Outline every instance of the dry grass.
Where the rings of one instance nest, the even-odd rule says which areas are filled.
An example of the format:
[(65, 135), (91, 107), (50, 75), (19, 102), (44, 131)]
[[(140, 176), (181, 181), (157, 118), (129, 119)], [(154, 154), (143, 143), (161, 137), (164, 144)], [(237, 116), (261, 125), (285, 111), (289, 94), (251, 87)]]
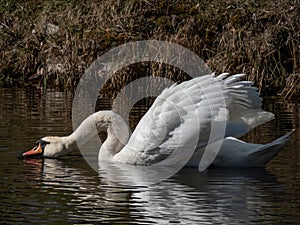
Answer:
[[(0, 3), (0, 53), (1, 57), (0, 66), (0, 79), (2, 83), (8, 84), (13, 82), (47, 84), (74, 88), (84, 71), (96, 58), (114, 47), (131, 41), (153, 39), (170, 41), (181, 45), (193, 51), (206, 61), (211, 68), (217, 72), (246, 73), (249, 80), (254, 80), (264, 95), (281, 95), (285, 97), (300, 96), (300, 23), (299, 19), (300, 11), (299, 2), (282, 0), (274, 1), (242, 0), (220, 1), (214, 0), (206, 1), (152, 0), (143, 1), (133, 0), (76, 1), (72, 0), (36, 1), (8, 1)], [(169, 66), (152, 63), (146, 63), (130, 67), (116, 74), (117, 79), (107, 85), (107, 90), (114, 91), (139, 76), (147, 74), (170, 77), (176, 80), (183, 80), (187, 77), (176, 69)]]

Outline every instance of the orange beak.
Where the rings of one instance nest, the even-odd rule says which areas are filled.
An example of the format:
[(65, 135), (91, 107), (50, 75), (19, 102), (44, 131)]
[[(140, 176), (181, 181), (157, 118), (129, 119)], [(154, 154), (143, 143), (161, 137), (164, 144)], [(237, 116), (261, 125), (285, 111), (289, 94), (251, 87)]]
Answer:
[(41, 154), (43, 151), (40, 143), (31, 150), (27, 151), (23, 153), (23, 156), (27, 156), (32, 155)]

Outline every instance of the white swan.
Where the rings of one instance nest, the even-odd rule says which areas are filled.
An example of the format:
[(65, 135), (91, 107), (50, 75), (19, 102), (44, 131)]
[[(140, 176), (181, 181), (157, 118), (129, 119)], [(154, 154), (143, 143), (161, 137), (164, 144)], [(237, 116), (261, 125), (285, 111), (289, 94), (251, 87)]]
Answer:
[[(151, 165), (164, 160), (176, 152), (177, 156), (185, 153), (185, 148), (191, 148), (192, 143), (196, 144), (195, 150), (185, 165), (198, 167), (200, 161), (204, 154), (209, 158), (211, 164), (217, 167), (262, 167), (275, 156), (288, 140), (292, 131), (271, 143), (265, 145), (248, 143), (235, 139), (247, 133), (251, 129), (274, 118), (273, 114), (262, 110), (261, 105), (262, 100), (252, 82), (246, 81), (238, 81), (245, 75), (241, 74), (230, 76), (224, 73), (216, 77), (214, 74), (199, 77), (165, 89), (157, 98), (151, 107), (138, 124), (130, 138), (128, 126), (118, 114), (112, 111), (99, 111), (86, 118), (82, 123), (71, 135), (64, 137), (45, 137), (39, 140), (33, 149), (24, 153), (23, 156), (40, 155), (47, 157), (58, 157), (66, 155), (78, 148), (76, 143), (84, 143), (89, 138), (91, 126), (107, 128), (107, 139), (102, 145), (99, 152), (99, 160), (109, 160), (136, 165)], [(220, 145), (220, 150), (215, 152), (212, 150), (205, 153), (205, 146), (212, 140)], [(226, 124), (226, 130), (214, 136), (210, 135), (213, 126)], [(221, 135), (225, 132), (225, 138)]]

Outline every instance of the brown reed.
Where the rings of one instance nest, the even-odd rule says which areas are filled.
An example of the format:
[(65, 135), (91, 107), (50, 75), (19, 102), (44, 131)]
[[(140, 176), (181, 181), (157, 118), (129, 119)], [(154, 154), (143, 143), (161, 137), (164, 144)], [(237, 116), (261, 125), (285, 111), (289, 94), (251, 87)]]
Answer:
[[(300, 91), (300, 8), (298, 0), (287, 1), (283, 0), (274, 1), (244, 0), (211, 0), (207, 1), (189, 0), (184, 1), (174, 0), (105, 0), (101, 1), (93, 0), (65, 0), (57, 0), (49, 1), (34, 0), (24, 1), (9, 0), (0, 2), (0, 83), (8, 85), (15, 83), (23, 84), (52, 85), (68, 88), (74, 88), (87, 67), (98, 57), (112, 48), (130, 41), (153, 39), (168, 41), (179, 44), (195, 52), (216, 72), (247, 73), (247, 79), (254, 81), (264, 96), (280, 95), (288, 98), (299, 95)], [(149, 75), (156, 76), (164, 76), (179, 81), (188, 79), (184, 73), (175, 68), (165, 65), (154, 63), (141, 63), (117, 72), (114, 77), (107, 84), (104, 92), (113, 94), (129, 82), (141, 76)]]

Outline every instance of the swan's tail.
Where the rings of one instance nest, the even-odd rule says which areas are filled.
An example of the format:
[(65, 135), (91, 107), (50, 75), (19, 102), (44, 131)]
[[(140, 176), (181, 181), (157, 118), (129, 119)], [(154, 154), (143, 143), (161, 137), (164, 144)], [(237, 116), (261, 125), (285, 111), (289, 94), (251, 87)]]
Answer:
[(279, 153), (279, 152), (286, 144), (289, 140), (291, 136), (291, 135), (295, 130), (294, 128), (293, 130), (284, 135), (272, 142), (262, 146), (261, 148), (254, 152), (249, 156), (253, 158), (253, 160), (257, 159), (265, 164), (268, 162)]
[(272, 159), (273, 159), (286, 144), (290, 138), (294, 130), (291, 131), (272, 142), (264, 145), (262, 144), (258, 144), (248, 143), (232, 137), (229, 137), (224, 139), (220, 150), (218, 156), (214, 159), (213, 165), (217, 167), (263, 167)]

